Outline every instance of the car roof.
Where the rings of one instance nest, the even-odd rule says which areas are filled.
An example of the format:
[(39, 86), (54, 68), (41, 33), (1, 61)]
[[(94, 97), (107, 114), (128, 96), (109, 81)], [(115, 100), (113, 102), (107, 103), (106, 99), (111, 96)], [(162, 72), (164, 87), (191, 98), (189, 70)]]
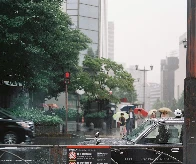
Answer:
[(155, 123), (183, 123), (184, 121), (184, 117), (179, 118), (169, 117), (167, 118), (158, 118), (146, 119), (146, 121), (151, 121)]

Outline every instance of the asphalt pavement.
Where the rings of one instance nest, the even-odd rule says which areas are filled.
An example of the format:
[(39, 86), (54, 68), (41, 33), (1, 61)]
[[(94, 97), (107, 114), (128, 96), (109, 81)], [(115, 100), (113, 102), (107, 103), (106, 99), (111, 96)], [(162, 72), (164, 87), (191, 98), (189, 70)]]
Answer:
[(76, 131), (75, 133), (77, 136), (81, 136), (90, 137), (90, 138), (95, 137), (95, 133), (98, 132), (99, 132), (99, 137), (101, 138), (110, 137), (115, 138), (119, 138), (121, 137), (120, 134), (119, 128), (114, 128), (110, 129), (108, 128), (104, 129), (100, 128), (95, 128), (92, 130), (90, 130), (88, 126), (87, 128), (85, 125), (86, 124), (82, 125), (80, 131)]
[(34, 142), (33, 140), (33, 145), (74, 145), (78, 143), (79, 142), (83, 141), (87, 138), (94, 138), (96, 132), (99, 132), (99, 138), (116, 138), (118, 139), (122, 137), (123, 136), (120, 136), (119, 128), (105, 129), (99, 128), (95, 128), (92, 130), (90, 130), (88, 126), (87, 128), (83, 123), (79, 131), (75, 131), (69, 132), (71, 134), (67, 136), (51, 137), (35, 137)]

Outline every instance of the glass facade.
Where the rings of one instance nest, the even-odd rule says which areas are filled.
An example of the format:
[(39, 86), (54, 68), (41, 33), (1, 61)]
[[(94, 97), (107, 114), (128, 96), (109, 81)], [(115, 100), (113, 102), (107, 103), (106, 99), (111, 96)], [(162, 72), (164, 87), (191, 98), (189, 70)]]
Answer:
[[(95, 56), (100, 54), (97, 52), (99, 51), (99, 47), (100, 23), (100, 4), (101, 4), (100, 0), (67, 0), (67, 4), (66, 11), (70, 16), (71, 17), (74, 24), (74, 27), (79, 29), (92, 40), (92, 44), (89, 45), (89, 50), (90, 48), (93, 52)], [(84, 55), (85, 55), (90, 51), (86, 50), (81, 52), (80, 53), (80, 64), (81, 66), (83, 59), (84, 61)]]

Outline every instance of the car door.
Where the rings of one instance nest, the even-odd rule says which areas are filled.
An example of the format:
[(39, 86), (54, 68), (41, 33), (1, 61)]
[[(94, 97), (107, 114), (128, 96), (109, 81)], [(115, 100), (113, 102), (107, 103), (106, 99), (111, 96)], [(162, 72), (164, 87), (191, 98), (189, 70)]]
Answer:
[[(177, 122), (171, 122), (167, 123), (161, 123), (157, 125), (159, 126), (154, 127), (154, 129), (150, 132), (144, 136), (139, 140), (137, 144), (140, 144), (148, 146), (148, 150), (150, 150), (155, 153), (149, 154), (148, 155), (156, 157), (154, 158), (156, 159), (152, 161), (155, 162), (159, 162), (164, 161), (168, 163), (182, 163), (183, 159), (183, 154), (182, 137), (183, 132), (182, 131), (182, 121), (181, 123)], [(151, 146), (151, 147), (149, 146), (150, 144)]]
[(169, 164), (178, 163), (182, 163), (183, 159), (183, 155), (182, 136), (182, 124), (177, 123), (177, 124), (173, 123), (171, 124), (159, 124), (142, 136), (140, 138), (135, 145), (131, 145), (127, 148), (120, 148), (112, 151), (112, 159), (119, 164), (137, 163), (139, 164), (160, 163), (165, 163)]

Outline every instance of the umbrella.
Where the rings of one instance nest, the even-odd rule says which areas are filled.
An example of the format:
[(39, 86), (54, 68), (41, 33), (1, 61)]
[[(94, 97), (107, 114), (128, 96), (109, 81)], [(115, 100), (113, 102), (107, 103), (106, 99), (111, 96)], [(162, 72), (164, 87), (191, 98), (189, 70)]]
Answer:
[(155, 109), (151, 109), (148, 113), (148, 115), (152, 115), (152, 113), (156, 113), (158, 111)]
[(168, 112), (172, 112), (171, 109), (164, 107), (157, 110), (160, 112), (165, 112), (163, 111)]
[(114, 104), (110, 103), (109, 104), (104, 107), (106, 108), (116, 108), (118, 107)]
[(58, 108), (57, 104), (47, 104), (49, 107), (54, 108)]
[(133, 110), (134, 106), (135, 105), (128, 105), (123, 107), (119, 110), (123, 111), (128, 112), (131, 107)]
[(124, 115), (124, 118), (127, 119), (129, 118), (129, 115), (127, 113), (123, 112), (118, 112), (113, 115), (113, 119), (115, 120), (119, 119), (120, 116), (121, 118), (121, 113), (125, 114)]
[(147, 117), (148, 116), (148, 112), (142, 108), (135, 108), (134, 111), (135, 114), (138, 114), (138, 111), (139, 109), (143, 117)]
[(40, 106), (38, 107), (48, 107), (48, 105), (44, 103), (42, 103), (38, 105)]

